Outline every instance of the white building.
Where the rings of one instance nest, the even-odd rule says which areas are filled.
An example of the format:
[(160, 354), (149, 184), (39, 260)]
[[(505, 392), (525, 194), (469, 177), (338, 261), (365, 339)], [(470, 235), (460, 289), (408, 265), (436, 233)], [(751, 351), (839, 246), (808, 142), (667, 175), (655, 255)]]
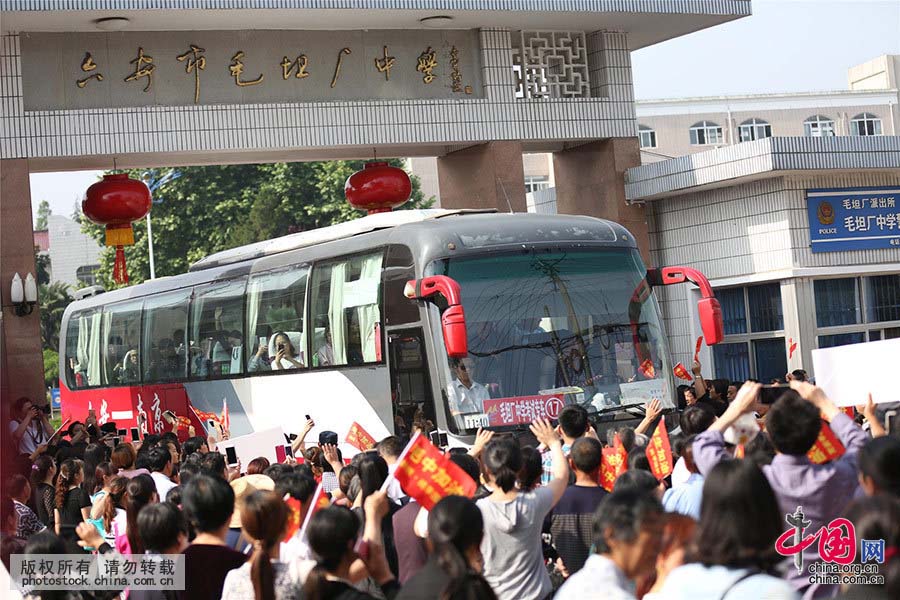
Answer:
[(93, 285), (95, 281), (95, 274), (99, 267), (101, 247), (91, 236), (82, 233), (80, 224), (64, 216), (51, 214), (48, 218), (49, 244), (49, 253), (51, 264), (51, 280), (68, 284), (73, 290), (86, 285)]

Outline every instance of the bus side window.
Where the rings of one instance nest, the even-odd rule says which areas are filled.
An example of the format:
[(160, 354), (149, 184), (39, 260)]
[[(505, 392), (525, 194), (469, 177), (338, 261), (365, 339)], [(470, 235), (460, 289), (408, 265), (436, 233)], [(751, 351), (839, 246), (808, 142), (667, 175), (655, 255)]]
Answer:
[(105, 308), (103, 315), (102, 340), (104, 359), (104, 385), (122, 385), (137, 384), (141, 383), (140, 360), (140, 340), (142, 313), (142, 301), (131, 301), (112, 305)]
[[(242, 373), (244, 344), (243, 304), (245, 287), (245, 280), (241, 280), (219, 282), (195, 288), (191, 308), (191, 329), (188, 353), (190, 377), (195, 380)], [(257, 347), (253, 346), (250, 351), (255, 352)]]
[(409, 248), (402, 245), (391, 245), (388, 250), (383, 272), (385, 322), (388, 326), (415, 323), (420, 320), (420, 309), (417, 301), (406, 298), (403, 292), (406, 282), (415, 279), (415, 268), (413, 256)]
[(380, 288), (383, 251), (375, 253), (319, 263), (314, 266), (311, 289), (312, 299), (312, 318), (315, 328), (312, 347), (314, 351), (313, 366), (354, 365), (383, 361), (379, 354), (381, 331)]
[(142, 346), (144, 350), (142, 364), (144, 382), (167, 382), (185, 379), (189, 350), (186, 332), (188, 323), (188, 310), (190, 291), (181, 290), (177, 292), (148, 297), (145, 302), (144, 307)]
[(67, 325), (65, 356), (65, 380), (70, 389), (82, 388), (101, 384), (101, 361), (100, 357), (101, 341), (100, 332), (101, 314), (100, 310), (90, 310), (72, 314)]
[(246, 359), (248, 372), (291, 370), (308, 367), (305, 320), (307, 276), (310, 269), (306, 266), (297, 266), (287, 270), (264, 273), (251, 277), (247, 289), (246, 339), (247, 343)]

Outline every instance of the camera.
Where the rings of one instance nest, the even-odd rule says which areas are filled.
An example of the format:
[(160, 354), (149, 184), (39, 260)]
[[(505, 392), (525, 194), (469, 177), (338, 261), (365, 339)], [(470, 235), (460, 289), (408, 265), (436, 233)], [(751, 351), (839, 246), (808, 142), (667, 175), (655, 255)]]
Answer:
[(32, 407), (33, 409), (40, 413), (41, 412), (48, 414), (52, 413), (51, 412), (51, 408), (49, 404), (47, 405), (40, 406), (34, 405)]
[(279, 351), (283, 351), (285, 350), (285, 346), (283, 343), (279, 343), (277, 346), (277, 350)]

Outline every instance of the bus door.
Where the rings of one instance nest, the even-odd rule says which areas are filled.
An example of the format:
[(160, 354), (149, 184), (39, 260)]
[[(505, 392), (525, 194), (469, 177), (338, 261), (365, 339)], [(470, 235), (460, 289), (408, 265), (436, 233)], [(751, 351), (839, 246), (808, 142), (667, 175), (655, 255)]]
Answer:
[(415, 423), (424, 424), (430, 421), (429, 430), (434, 428), (436, 418), (423, 332), (421, 327), (407, 328), (388, 332), (388, 341), (390, 361), (391, 393), (394, 422), (393, 432), (401, 437), (410, 435)]

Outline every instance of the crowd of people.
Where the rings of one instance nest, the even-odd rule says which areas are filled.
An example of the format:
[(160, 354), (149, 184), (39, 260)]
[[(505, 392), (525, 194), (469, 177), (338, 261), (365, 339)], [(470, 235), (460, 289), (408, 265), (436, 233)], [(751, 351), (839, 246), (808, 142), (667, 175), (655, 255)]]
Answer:
[[(8, 437), (18, 453), (0, 498), (0, 544), (7, 569), (11, 554), (116, 553), (124, 557), (183, 553), (186, 567), (185, 590), (121, 590), (131, 600), (190, 599), (396, 599), (524, 600), (601, 598), (610, 600), (900, 598), (900, 436), (887, 435), (870, 398), (851, 418), (798, 370), (775, 403), (764, 403), (759, 382), (704, 381), (695, 363), (695, 383), (678, 393), (684, 407), (669, 418), (674, 470), (660, 481), (646, 458), (649, 439), (665, 416), (658, 402), (647, 403), (645, 418), (635, 427), (613, 427), (602, 437), (583, 406), (566, 405), (555, 424), (539, 419), (530, 426), (532, 446), (512, 435), (480, 430), (471, 448), (448, 448), (449, 459), (478, 484), (475, 497), (447, 496), (427, 511), (393, 477), (407, 440), (393, 435), (344, 462), (336, 432), (322, 431), (316, 444), (304, 440), (315, 424), (308, 421), (292, 445), (298, 459), (273, 464), (261, 457), (235, 468), (202, 436), (180, 441), (176, 433), (144, 434), (140, 440), (112, 446), (93, 415), (54, 437), (45, 411), (23, 398), (16, 403)], [(811, 535), (841, 516), (855, 524), (854, 540), (884, 540), (881, 561), (874, 563), (882, 584), (866, 585), (850, 579), (839, 585), (810, 582), (809, 567), (825, 560), (815, 542), (802, 549), (804, 572), (775, 543), (791, 527), (785, 517), (801, 507)], [(825, 421), (845, 450), (839, 457), (820, 465), (807, 458)], [(609, 491), (600, 484), (606, 446), (624, 447), (627, 467)], [(115, 598), (120, 591), (38, 592), (41, 598)], [(734, 443), (735, 428), (749, 419), (759, 432), (743, 443)], [(313, 507), (320, 486), (327, 494), (328, 506)]]

